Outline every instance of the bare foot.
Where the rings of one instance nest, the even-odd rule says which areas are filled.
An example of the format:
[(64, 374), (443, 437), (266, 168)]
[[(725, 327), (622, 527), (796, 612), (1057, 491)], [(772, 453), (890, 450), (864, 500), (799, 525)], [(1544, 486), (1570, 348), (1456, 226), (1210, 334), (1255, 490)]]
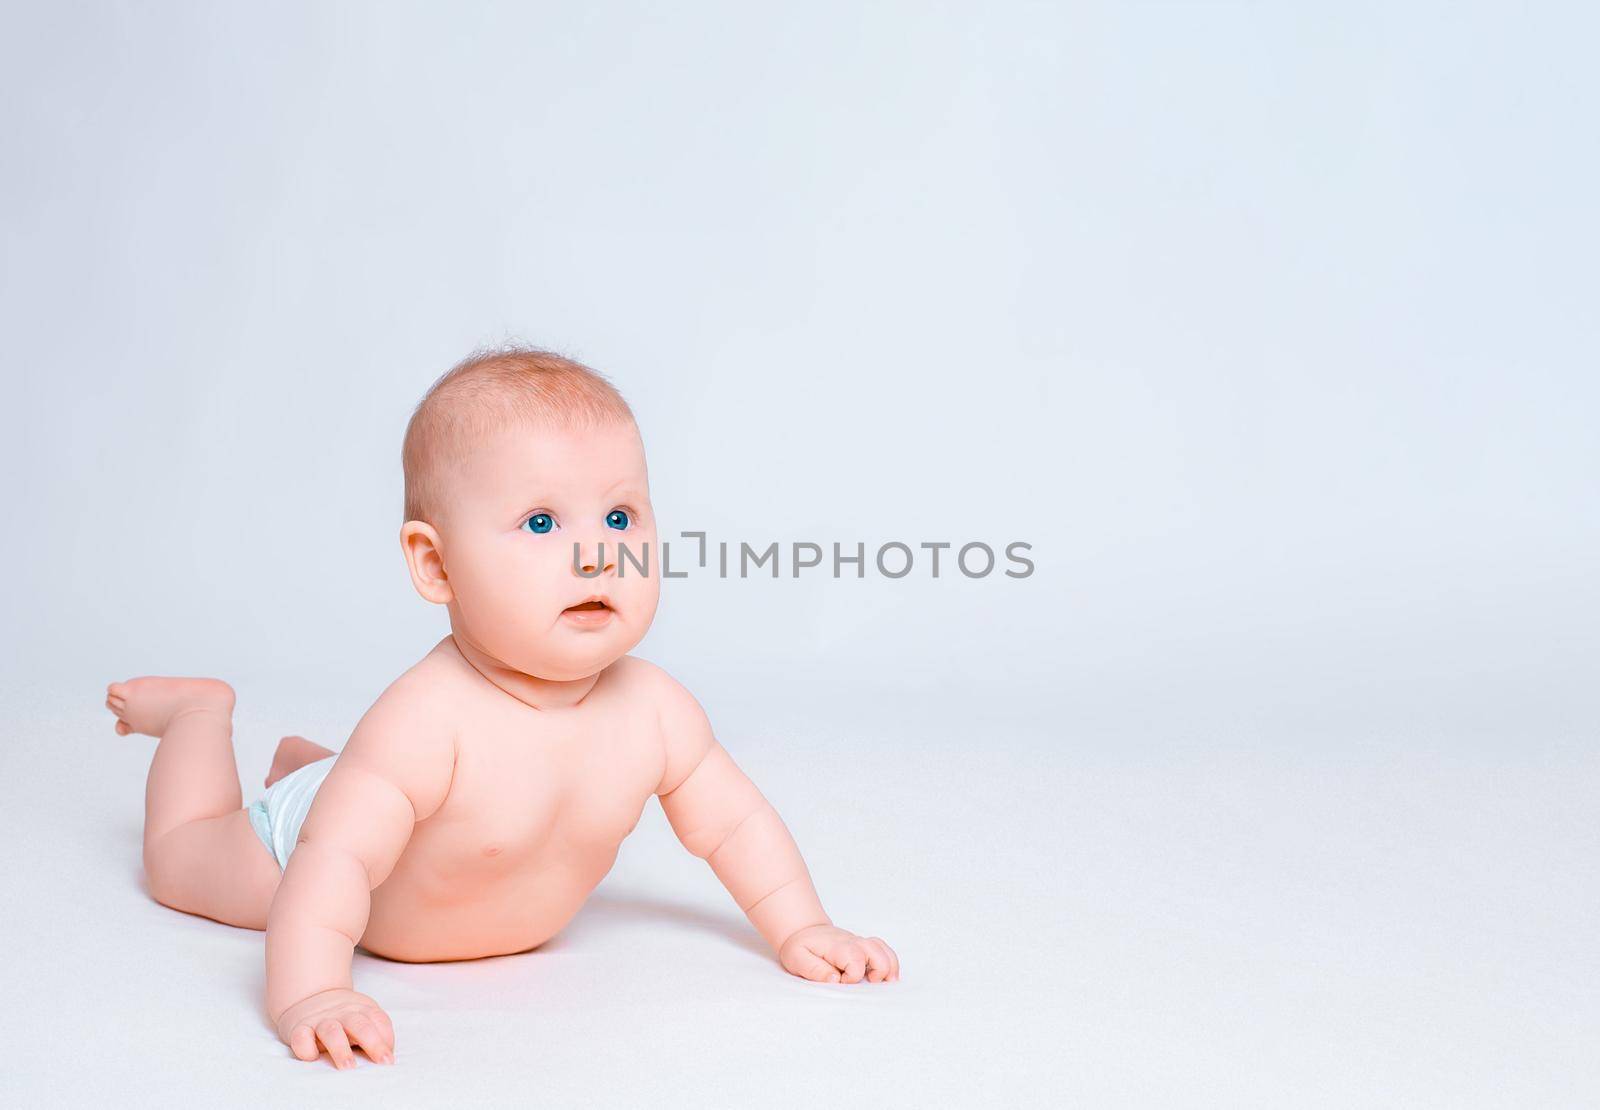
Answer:
[(295, 735), (281, 738), (264, 785), (269, 787), (289, 773), (307, 764), (334, 754), (334, 752), (301, 736)]
[(119, 717), (115, 727), (118, 734), (127, 735), (133, 732), (159, 737), (163, 735), (173, 720), (187, 712), (210, 711), (230, 718), (235, 702), (235, 693), (231, 686), (222, 680), (211, 678), (145, 676), (109, 684), (105, 705)]

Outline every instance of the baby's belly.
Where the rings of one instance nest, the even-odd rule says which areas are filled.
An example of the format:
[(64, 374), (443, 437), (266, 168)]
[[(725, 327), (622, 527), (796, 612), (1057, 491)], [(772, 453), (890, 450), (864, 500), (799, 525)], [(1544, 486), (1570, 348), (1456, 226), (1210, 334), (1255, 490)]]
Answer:
[(388, 879), (372, 892), (372, 909), (360, 946), (373, 954), (396, 960), (419, 962), (469, 959), (527, 951), (550, 939), (571, 920), (613, 864), (618, 845), (573, 848), (552, 843), (556, 836), (533, 850), (503, 847), (492, 856), (478, 843), (469, 851), (407, 851)]

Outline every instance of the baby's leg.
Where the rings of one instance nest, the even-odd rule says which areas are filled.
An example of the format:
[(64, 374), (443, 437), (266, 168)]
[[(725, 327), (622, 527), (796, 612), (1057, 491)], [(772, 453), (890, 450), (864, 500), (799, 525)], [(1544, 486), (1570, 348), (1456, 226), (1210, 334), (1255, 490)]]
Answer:
[(109, 685), (106, 704), (119, 718), (115, 730), (122, 735), (136, 732), (159, 737), (146, 785), (143, 861), (152, 897), (171, 907), (247, 928), (263, 928), (281, 874), (275, 859), (255, 833), (244, 810), (231, 740), (234, 691), (217, 679), (148, 676)]

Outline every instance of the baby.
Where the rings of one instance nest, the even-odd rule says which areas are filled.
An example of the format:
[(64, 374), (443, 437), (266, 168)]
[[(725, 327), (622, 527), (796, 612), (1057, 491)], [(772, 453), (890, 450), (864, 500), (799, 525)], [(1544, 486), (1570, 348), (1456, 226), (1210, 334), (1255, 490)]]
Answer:
[(261, 800), (243, 809), (231, 740), (234, 691), (218, 678), (139, 677), (109, 685), (106, 705), (117, 715), (116, 732), (158, 736), (146, 789), (143, 858), (151, 896), (170, 907), (266, 933), (266, 1011), (298, 1059), (355, 1067), (354, 1043), (378, 1062), (392, 1062), (396, 1037), (389, 1017), (373, 999), (352, 989), (352, 949), (410, 962), (470, 959), (533, 950), (565, 926), (603, 877), (653, 794), (685, 849), (706, 861), (789, 973), (819, 982), (884, 982), (899, 978), (897, 954), (880, 939), (837, 929), (824, 911), (796, 845), (777, 812), (722, 748), (697, 700), (662, 669), (628, 653), (642, 639), (658, 607), (659, 554), (642, 441), (628, 405), (601, 374), (550, 352), (514, 348), (475, 354), (437, 380), (412, 415), (404, 440), (405, 516), (399, 539), (416, 591), (448, 611), (451, 632), (381, 693), (337, 755), (297, 736), (280, 743)]

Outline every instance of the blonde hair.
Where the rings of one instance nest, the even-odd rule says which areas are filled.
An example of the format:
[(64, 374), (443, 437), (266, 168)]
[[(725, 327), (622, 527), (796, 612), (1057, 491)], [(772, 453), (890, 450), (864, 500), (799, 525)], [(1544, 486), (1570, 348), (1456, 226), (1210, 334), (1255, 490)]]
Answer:
[(402, 449), (405, 519), (429, 522), (448, 496), (444, 483), (444, 472), (464, 459), (491, 433), (521, 423), (571, 428), (635, 421), (629, 405), (601, 373), (554, 351), (517, 345), (505, 345), (476, 350), (435, 380), (414, 411), (407, 426)]

